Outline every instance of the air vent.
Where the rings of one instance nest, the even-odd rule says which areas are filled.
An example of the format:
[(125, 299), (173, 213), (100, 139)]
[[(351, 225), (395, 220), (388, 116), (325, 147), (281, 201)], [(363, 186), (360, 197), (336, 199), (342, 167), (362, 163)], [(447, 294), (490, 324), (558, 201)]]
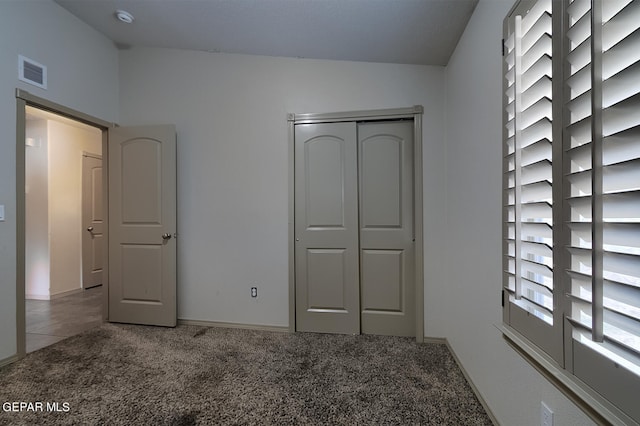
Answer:
[(47, 89), (47, 67), (36, 62), (19, 54), (19, 80), (23, 81), (41, 88)]

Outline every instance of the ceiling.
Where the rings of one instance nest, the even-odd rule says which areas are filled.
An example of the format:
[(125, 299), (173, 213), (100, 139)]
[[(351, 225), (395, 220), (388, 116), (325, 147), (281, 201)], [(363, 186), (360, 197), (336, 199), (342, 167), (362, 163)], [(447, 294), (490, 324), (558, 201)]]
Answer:
[[(121, 49), (133, 46), (160, 47), (243, 54), (320, 59), (431, 65), (446, 65), (476, 5), (478, 0), (55, 0), (58, 4), (109, 38)], [(136, 18), (133, 24), (124, 24), (115, 18), (116, 9), (126, 10)]]

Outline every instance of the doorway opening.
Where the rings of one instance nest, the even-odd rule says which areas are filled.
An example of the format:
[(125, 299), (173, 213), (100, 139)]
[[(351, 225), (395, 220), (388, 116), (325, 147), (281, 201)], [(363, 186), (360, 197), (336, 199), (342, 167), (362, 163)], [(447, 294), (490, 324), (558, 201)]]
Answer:
[[(100, 324), (107, 318), (108, 278), (94, 275), (92, 280), (83, 276), (83, 270), (98, 272), (107, 268), (107, 259), (101, 247), (107, 242), (100, 232), (106, 233), (106, 189), (101, 191), (107, 167), (102, 167), (102, 153), (106, 150), (107, 130), (112, 124), (37, 97), (18, 89), (16, 93), (17, 103), (16, 152), (17, 245), (17, 283), (16, 287), (17, 343), (18, 357)], [(100, 224), (94, 235), (87, 230), (97, 220)], [(85, 179), (92, 186), (93, 194), (87, 193), (87, 182), (83, 183), (83, 163)]]
[(31, 352), (93, 327), (101, 323), (102, 247), (102, 141), (100, 129), (27, 105), (25, 129), (25, 278), (26, 352)]

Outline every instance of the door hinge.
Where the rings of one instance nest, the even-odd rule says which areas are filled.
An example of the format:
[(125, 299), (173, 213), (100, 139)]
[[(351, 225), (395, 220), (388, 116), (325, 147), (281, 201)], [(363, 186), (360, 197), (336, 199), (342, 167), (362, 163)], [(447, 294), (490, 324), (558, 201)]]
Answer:
[(502, 55), (504, 58), (505, 54), (505, 39), (503, 38), (501, 42), (502, 44)]
[(504, 299), (505, 293), (504, 288), (501, 292), (501, 305), (504, 309)]

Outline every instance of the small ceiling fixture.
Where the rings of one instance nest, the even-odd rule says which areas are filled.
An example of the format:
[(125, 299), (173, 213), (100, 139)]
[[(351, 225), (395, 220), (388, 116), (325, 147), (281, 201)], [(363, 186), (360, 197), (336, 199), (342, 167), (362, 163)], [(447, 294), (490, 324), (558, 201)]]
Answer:
[(124, 10), (116, 10), (115, 15), (116, 18), (120, 21), (124, 23), (129, 24), (133, 23), (134, 19), (135, 19), (132, 14)]

